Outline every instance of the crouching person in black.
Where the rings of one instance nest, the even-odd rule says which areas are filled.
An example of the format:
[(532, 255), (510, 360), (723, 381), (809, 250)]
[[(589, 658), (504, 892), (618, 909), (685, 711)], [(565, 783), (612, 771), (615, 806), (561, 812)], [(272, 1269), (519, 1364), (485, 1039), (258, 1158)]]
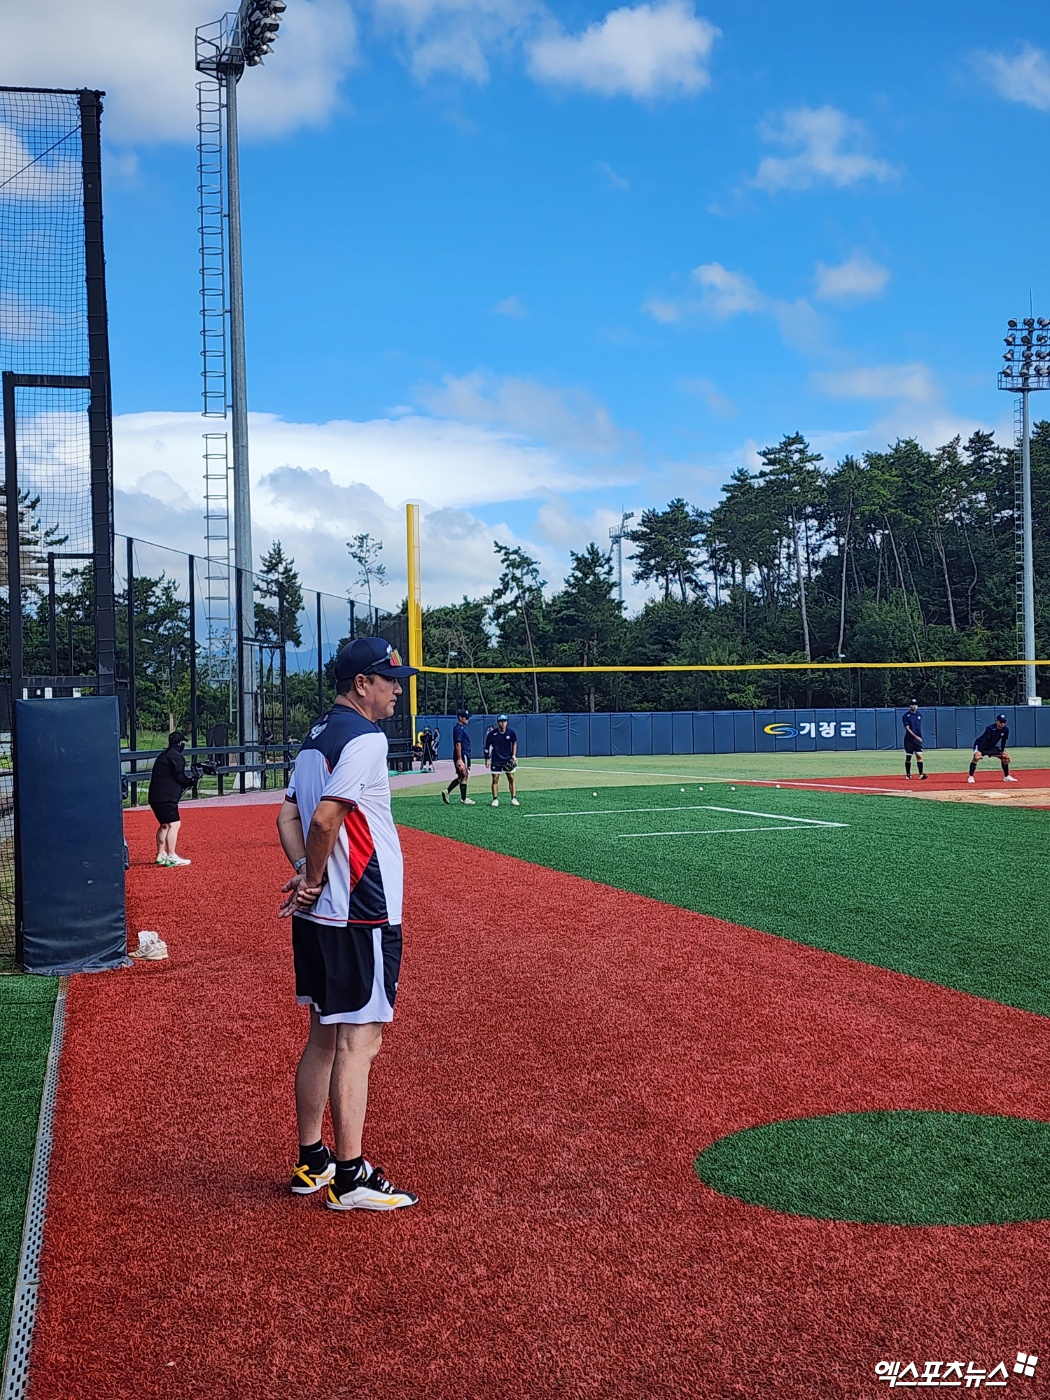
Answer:
[(189, 866), (191, 861), (176, 854), (176, 845), (181, 824), (178, 805), (183, 792), (192, 786), (199, 774), (197, 768), (187, 771), (183, 753), (186, 741), (185, 735), (178, 731), (170, 733), (167, 750), (154, 761), (149, 785), (148, 796), (149, 804), (158, 821), (156, 865), (169, 867)]

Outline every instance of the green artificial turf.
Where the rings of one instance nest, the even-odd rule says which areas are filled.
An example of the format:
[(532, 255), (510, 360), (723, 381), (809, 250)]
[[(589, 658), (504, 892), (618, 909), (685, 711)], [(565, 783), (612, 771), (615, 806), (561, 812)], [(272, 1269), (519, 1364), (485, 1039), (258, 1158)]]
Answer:
[(0, 1335), (6, 1337), (20, 1252), (26, 1202), (58, 984), (56, 979), (24, 976), (0, 976)]
[[(528, 792), (522, 783), (523, 806), (492, 809), (481, 794), (475, 807), (398, 797), (394, 808), (397, 821), (853, 958), (1050, 1016), (1050, 922), (1047, 918), (1050, 815), (1043, 811), (792, 789), (737, 787), (709, 780), (701, 793), (698, 784), (595, 789)], [(780, 815), (848, 824), (785, 832)], [(695, 835), (703, 829), (768, 826), (775, 829)], [(644, 837), (642, 832), (685, 831), (680, 836)], [(743, 808), (773, 815), (771, 820), (741, 815)], [(706, 805), (726, 807), (728, 812), (685, 810)], [(470, 858), (457, 857), (470, 879)]]
[[(903, 752), (895, 750), (861, 750), (703, 755), (692, 754), (613, 757), (522, 758), (519, 768), (519, 781), (530, 790), (663, 783), (673, 778), (681, 781), (734, 780), (847, 779), (852, 776), (900, 776), (903, 771)], [(970, 749), (928, 749), (925, 754), (927, 770), (932, 774), (965, 773), (970, 757)], [(1050, 769), (1050, 748), (1011, 748), (1016, 770)], [(488, 790), (488, 776), (480, 759), (476, 759), (471, 774), (471, 794), (480, 801)], [(447, 778), (403, 790), (404, 800), (423, 798), (439, 791), (451, 778), (451, 770)]]
[(1050, 1219), (1050, 1124), (1021, 1118), (944, 1112), (885, 1111), (838, 1114), (773, 1122), (723, 1137), (699, 1155), (694, 1165), (702, 1181), (720, 1193), (790, 1214), (874, 1224), (925, 1225), (985, 1225)]

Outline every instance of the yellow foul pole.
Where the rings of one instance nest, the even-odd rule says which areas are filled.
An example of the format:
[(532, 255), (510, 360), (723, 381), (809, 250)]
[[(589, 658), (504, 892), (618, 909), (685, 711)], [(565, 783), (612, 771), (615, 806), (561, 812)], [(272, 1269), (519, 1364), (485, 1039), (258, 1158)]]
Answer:
[[(420, 586), (419, 507), (409, 502), (406, 507), (407, 559), (408, 598), (407, 605), (408, 639), (408, 665), (418, 667), (423, 664), (422, 628)], [(409, 680), (409, 701), (412, 724), (412, 736), (414, 741), (418, 705), (417, 678), (412, 676)]]

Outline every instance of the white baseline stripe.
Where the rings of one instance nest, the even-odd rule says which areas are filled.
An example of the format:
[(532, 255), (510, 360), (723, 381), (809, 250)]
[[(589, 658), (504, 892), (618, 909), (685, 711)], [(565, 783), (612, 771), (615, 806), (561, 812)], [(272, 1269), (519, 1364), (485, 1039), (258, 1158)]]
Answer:
[(708, 810), (739, 815), (749, 815), (760, 818), (789, 822), (799, 823), (805, 825), (828, 827), (843, 827), (849, 824), (835, 822), (754, 811), (732, 807), (724, 807), (711, 805), (704, 808)]
[(848, 824), (785, 815), (751, 811), (747, 809), (717, 806), (709, 804), (681, 804), (675, 806), (626, 809), (581, 809), (567, 812), (533, 813), (524, 813), (522, 819), (553, 819), (573, 817), (584, 815), (611, 815), (640, 814), (655, 812), (709, 811), (753, 816), (778, 821), (794, 823), (804, 826), (842, 827)]
[(733, 834), (772, 831), (781, 834), (790, 834), (818, 829), (822, 826), (833, 824), (814, 824), (807, 826), (784, 827), (780, 826), (762, 826), (743, 828), (718, 828), (700, 831), (696, 830), (638, 833), (620, 833), (612, 839), (638, 839), (656, 837), (691, 836), (707, 836), (719, 834)]

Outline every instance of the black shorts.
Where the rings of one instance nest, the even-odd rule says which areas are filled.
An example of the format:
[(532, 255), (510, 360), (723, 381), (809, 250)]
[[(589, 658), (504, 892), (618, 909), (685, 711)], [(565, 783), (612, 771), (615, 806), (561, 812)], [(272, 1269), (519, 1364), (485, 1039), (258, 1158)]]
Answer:
[(166, 825), (176, 823), (180, 821), (178, 802), (173, 800), (165, 801), (150, 802), (150, 806), (159, 824)]
[(906, 735), (904, 739), (904, 752), (910, 754), (921, 753), (923, 748), (922, 741), (914, 739)]
[(316, 1009), (322, 1022), (361, 1024), (392, 1021), (403, 949), (401, 925), (341, 925), (320, 923), (295, 914), (292, 919), (292, 940), (297, 1002)]
[(490, 769), (492, 773), (509, 772), (513, 772), (516, 765), (512, 765), (508, 768), (509, 760), (505, 761), (493, 753), (490, 762)]

